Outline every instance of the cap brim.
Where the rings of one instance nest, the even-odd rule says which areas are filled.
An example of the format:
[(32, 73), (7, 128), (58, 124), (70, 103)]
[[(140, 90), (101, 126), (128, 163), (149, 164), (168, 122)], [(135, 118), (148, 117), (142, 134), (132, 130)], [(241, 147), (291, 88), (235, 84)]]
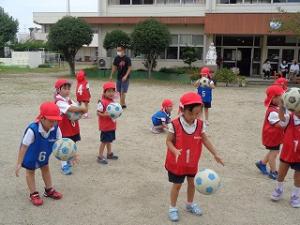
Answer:
[(62, 119), (62, 117), (60, 116), (44, 116), (46, 119), (54, 121), (61, 121)]

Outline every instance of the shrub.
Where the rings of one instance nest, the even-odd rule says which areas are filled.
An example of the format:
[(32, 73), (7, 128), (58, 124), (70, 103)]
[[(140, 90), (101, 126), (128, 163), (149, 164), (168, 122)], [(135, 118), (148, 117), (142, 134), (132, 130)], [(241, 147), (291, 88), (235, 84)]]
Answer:
[(225, 82), (226, 86), (227, 86), (231, 83), (233, 83), (237, 81), (237, 75), (235, 75), (235, 74), (231, 69), (225, 68), (223, 68), (217, 71), (216, 72), (214, 76), (214, 79), (215, 77), (216, 81), (221, 82)]
[(37, 67), (40, 68), (51, 68), (51, 65), (49, 64), (41, 64)]

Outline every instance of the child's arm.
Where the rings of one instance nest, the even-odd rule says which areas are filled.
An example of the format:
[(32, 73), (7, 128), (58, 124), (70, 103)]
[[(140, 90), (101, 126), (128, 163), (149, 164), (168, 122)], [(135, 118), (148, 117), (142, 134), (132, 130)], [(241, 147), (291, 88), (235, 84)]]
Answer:
[(214, 81), (211, 81), (210, 84), (210, 88), (215, 89), (215, 85)]
[(104, 112), (97, 111), (97, 115), (100, 116), (105, 117), (109, 117), (109, 115), (106, 111)]
[(86, 106), (84, 105), (80, 105), (82, 106), (70, 106), (67, 111), (70, 112), (74, 112), (87, 113), (88, 110)]
[(103, 106), (101, 102), (102, 101), (99, 101), (97, 107), (97, 116), (108, 117), (109, 117), (109, 115), (105, 110), (104, 112)]
[(205, 133), (202, 133), (202, 138), (204, 146), (205, 146), (214, 157), (216, 161), (217, 162), (224, 166), (224, 163), (221, 157), (219, 157), (216, 150), (210, 141)]
[(170, 132), (169, 132), (166, 140), (166, 144), (169, 150), (174, 154), (176, 158), (176, 163), (178, 159), (178, 158), (181, 154), (181, 150), (182, 152), (181, 148), (179, 151), (174, 145), (173, 142), (175, 138), (174, 134)]
[(17, 164), (15, 169), (15, 173), (18, 178), (19, 176), (19, 172), (21, 168), (24, 157), (26, 152), (28, 148), (29, 147), (23, 144), (21, 144), (18, 155)]
[(200, 85), (200, 79), (196, 80), (198, 81), (195, 81), (193, 85), (194, 85), (194, 87), (198, 88)]

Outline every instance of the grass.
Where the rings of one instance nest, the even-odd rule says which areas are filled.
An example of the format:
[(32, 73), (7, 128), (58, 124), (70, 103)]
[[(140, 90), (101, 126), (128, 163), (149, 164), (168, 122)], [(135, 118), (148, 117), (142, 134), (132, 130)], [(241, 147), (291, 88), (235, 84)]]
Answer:
[(45, 68), (33, 68), (17, 66), (8, 66), (0, 65), (0, 74), (15, 74), (32, 73), (53, 73), (57, 72), (68, 71), (68, 67), (67, 66), (63, 67), (53, 66), (55, 67)]

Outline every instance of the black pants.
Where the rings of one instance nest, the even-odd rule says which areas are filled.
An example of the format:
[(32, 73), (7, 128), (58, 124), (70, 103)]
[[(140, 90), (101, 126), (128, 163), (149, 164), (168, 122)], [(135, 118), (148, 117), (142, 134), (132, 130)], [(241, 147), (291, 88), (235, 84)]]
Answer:
[(264, 78), (265, 78), (269, 79), (270, 77), (270, 71), (265, 71), (264, 69), (263, 73), (264, 71)]

